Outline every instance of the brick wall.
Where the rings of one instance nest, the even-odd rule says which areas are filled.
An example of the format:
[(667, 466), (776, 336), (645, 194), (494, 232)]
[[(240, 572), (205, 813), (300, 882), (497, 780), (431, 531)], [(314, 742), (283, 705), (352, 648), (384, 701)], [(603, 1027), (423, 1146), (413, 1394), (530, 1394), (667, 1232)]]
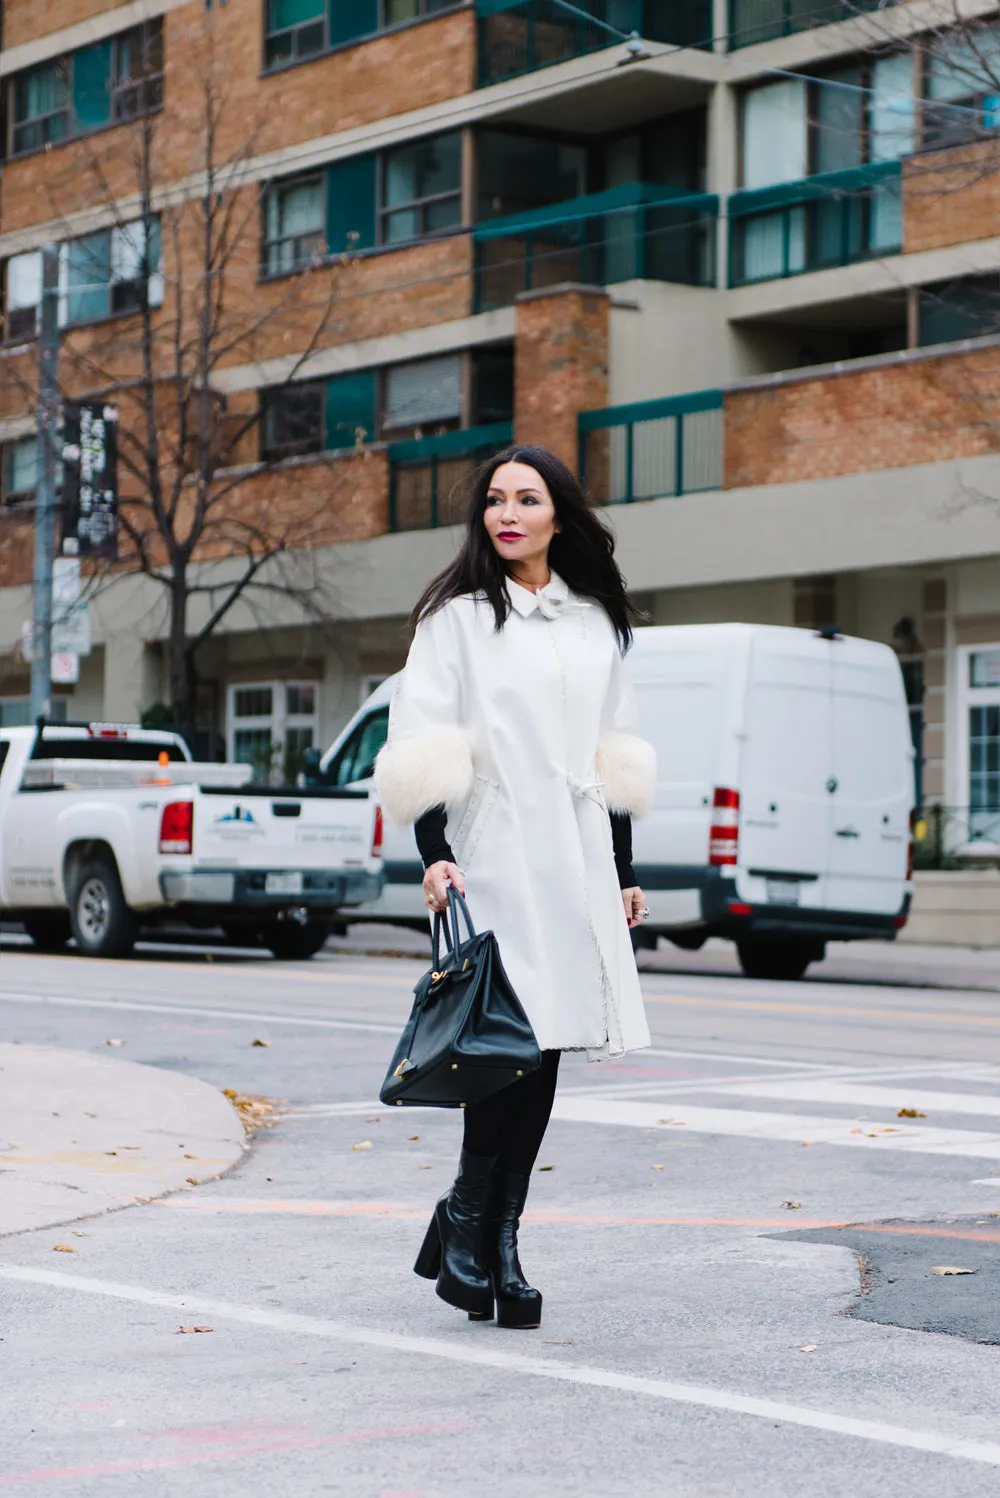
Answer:
[(548, 447), (575, 471), (578, 465), (577, 419), (580, 412), (608, 404), (608, 350), (609, 296), (603, 289), (569, 285), (521, 295), (516, 305), (515, 374), (515, 440)]
[(968, 354), (926, 358), (777, 385), (729, 392), (725, 398), (725, 441), (724, 488), (800, 481), (1000, 451), (1000, 349), (988, 348)]
[(909, 253), (957, 244), (1000, 234), (1000, 142), (990, 139), (970, 145), (916, 156), (903, 164), (903, 250)]
[(8, 48), (41, 38), (57, 30), (72, 26), (108, 11), (120, 8), (124, 0), (3, 0), (3, 45)]

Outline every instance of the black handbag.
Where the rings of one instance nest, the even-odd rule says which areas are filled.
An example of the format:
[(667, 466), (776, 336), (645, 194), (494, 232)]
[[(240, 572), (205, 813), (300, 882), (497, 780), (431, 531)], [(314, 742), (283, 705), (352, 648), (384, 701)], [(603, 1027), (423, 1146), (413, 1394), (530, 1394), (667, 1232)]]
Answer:
[[(448, 887), (448, 914), (436, 913), (433, 930), (433, 967), (416, 985), (414, 1003), (379, 1095), (384, 1104), (459, 1108), (479, 1101), (540, 1067), (541, 1054), (530, 1023), (503, 968), (496, 939), (492, 931), (476, 933), (466, 903), (456, 889)], [(458, 912), (462, 915), (469, 935), (462, 941)], [(443, 958), (441, 950), (442, 933), (447, 947)]]

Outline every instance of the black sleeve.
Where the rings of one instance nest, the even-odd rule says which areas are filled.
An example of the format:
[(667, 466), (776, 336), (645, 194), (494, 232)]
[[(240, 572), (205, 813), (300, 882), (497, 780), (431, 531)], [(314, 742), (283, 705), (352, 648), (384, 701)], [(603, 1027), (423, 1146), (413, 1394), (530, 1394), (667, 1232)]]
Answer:
[(614, 857), (620, 888), (624, 889), (636, 887), (638, 882), (632, 864), (632, 830), (631, 817), (626, 813), (611, 812), (610, 816)]
[(444, 804), (440, 804), (424, 813), (414, 825), (414, 832), (419, 853), (425, 869), (440, 861), (455, 862), (451, 848), (446, 839), (447, 812)]

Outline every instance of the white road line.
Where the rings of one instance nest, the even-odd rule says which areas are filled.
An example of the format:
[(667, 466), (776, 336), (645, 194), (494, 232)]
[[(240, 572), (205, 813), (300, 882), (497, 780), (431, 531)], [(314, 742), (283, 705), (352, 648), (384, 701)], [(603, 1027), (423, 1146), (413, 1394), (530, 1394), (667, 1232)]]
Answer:
[[(823, 1080), (824, 1075), (816, 1069), (804, 1073), (795, 1063), (787, 1063), (788, 1069), (786, 1076), (761, 1080), (754, 1076), (705, 1076), (673, 1081), (662, 1078), (646, 1081), (605, 1082), (598, 1089), (592, 1085), (560, 1088), (560, 1096), (579, 1095), (609, 1097), (626, 1097), (646, 1095), (675, 1096), (682, 1093), (721, 1092), (737, 1095), (824, 1101), (838, 1101), (835, 1097), (821, 1098), (820, 1089), (856, 1081), (881, 1080), (895, 1081), (911, 1096), (915, 1095), (906, 1079), (915, 1076), (971, 1081), (994, 1080), (1000, 1085), (1000, 1068), (995, 1078), (984, 1078), (979, 1067), (964, 1063), (918, 1063), (868, 1068), (832, 1067), (826, 1072), (830, 1082)], [(942, 1097), (963, 1096), (959, 1094), (934, 1094)], [(958, 1109), (954, 1111), (978, 1111)]]
[(275, 1013), (195, 1006), (162, 1004), (113, 999), (78, 998), (69, 996), (28, 994), (0, 990), (0, 1002), (33, 1004), (38, 1007), (57, 1006), (63, 1007), (191, 1016), (206, 1018), (312, 1027), (337, 1030), (359, 1031), (398, 1036), (401, 1025), (368, 1021), (354, 1021), (314, 1018)]
[(875, 1133), (882, 1125), (859, 1125), (849, 1119), (701, 1107), (668, 1101), (659, 1103), (608, 1100), (594, 1095), (587, 1097), (557, 1097), (552, 1118), (562, 1121), (652, 1129), (662, 1124), (665, 1129), (684, 1127), (686, 1132), (802, 1143), (808, 1142), (869, 1149), (890, 1149), (896, 1151), (1000, 1159), (1000, 1134), (902, 1124), (892, 1133)]
[(655, 1047), (649, 1046), (637, 1054), (643, 1057), (650, 1056), (665, 1058), (702, 1059), (728, 1064), (735, 1064), (782, 1070), (791, 1068), (804, 1071), (835, 1071), (839, 1069), (823, 1063), (810, 1063), (802, 1061), (778, 1060), (747, 1055)]
[(206, 1296), (168, 1294), (136, 1286), (15, 1265), (0, 1265), (0, 1278), (258, 1326), (272, 1331), (325, 1338), (333, 1341), (500, 1370), (511, 1374), (643, 1395), (666, 1402), (708, 1409), (848, 1436), (889, 1446), (1000, 1466), (1000, 1444), (970, 1440), (957, 1435), (924, 1431), (710, 1387), (621, 1373), (609, 1369), (520, 1355), (481, 1343), (450, 1342), (343, 1324), (328, 1319), (216, 1300)]
[(965, 1114), (986, 1117), (1000, 1117), (1000, 1094), (988, 1095), (928, 1090), (909, 1086), (902, 1081), (891, 1088), (838, 1080), (815, 1078), (804, 1082), (797, 1079), (755, 1080), (739, 1086), (707, 1084), (705, 1090), (731, 1095), (820, 1104), (840, 1104), (896, 1110), (903, 1106), (927, 1112)]

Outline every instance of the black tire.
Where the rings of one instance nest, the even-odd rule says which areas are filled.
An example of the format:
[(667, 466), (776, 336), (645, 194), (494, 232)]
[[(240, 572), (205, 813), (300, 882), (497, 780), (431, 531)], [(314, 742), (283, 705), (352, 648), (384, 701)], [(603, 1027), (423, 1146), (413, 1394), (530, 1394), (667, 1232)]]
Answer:
[(746, 941), (737, 943), (738, 956), (743, 973), (746, 977), (776, 981), (796, 981), (802, 978), (810, 964), (817, 956), (814, 949), (795, 942), (761, 941)]
[(99, 857), (87, 861), (77, 872), (70, 900), (69, 916), (73, 937), (80, 952), (84, 955), (98, 957), (124, 957), (131, 952), (139, 932), (139, 920), (125, 901), (116, 865), (112, 859)]
[(260, 929), (257, 923), (250, 920), (242, 921), (238, 920), (226, 920), (221, 923), (222, 929), (228, 941), (237, 947), (253, 948), (260, 944)]
[(37, 949), (44, 952), (57, 952), (65, 949), (72, 935), (69, 914), (63, 911), (50, 911), (37, 913), (22, 921), (23, 928)]
[(269, 923), (260, 930), (263, 944), (270, 949), (276, 958), (284, 960), (305, 960), (313, 957), (325, 944), (330, 929), (324, 921), (311, 920), (303, 924), (291, 921)]

